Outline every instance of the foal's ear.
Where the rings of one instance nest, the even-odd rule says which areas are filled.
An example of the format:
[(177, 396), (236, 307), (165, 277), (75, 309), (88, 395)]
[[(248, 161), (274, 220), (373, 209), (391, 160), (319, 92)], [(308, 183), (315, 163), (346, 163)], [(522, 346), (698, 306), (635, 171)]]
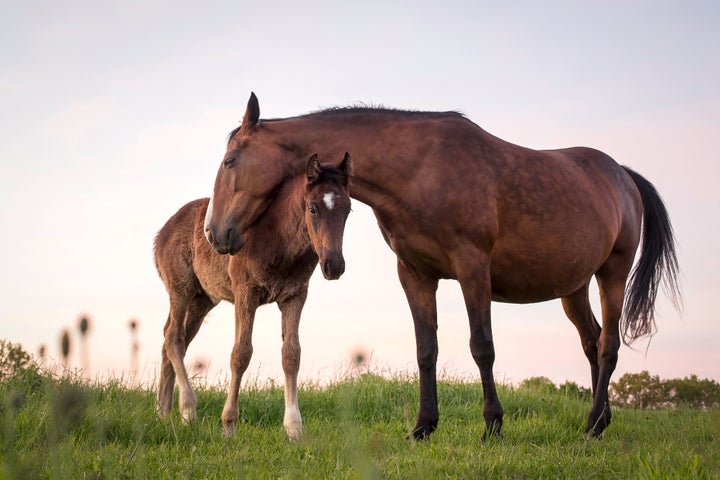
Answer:
[(345, 176), (347, 182), (348, 177), (352, 175), (353, 166), (350, 154), (347, 152), (345, 152), (344, 157), (340, 165), (341, 170)]
[(312, 184), (320, 181), (321, 177), (321, 170), (318, 158), (318, 154), (316, 153), (311, 155), (307, 162), (306, 169), (306, 174), (308, 183)]
[(260, 114), (259, 103), (257, 97), (252, 91), (247, 105), (246, 111), (243, 118), (241, 128), (245, 130), (254, 126), (258, 123)]

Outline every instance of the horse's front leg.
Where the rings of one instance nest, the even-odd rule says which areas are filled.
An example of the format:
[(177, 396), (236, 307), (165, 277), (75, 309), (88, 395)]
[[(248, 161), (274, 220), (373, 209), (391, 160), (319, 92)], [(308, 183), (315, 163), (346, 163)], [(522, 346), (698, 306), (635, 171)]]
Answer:
[(307, 284), (304, 290), (290, 299), (278, 302), (282, 315), (282, 364), (285, 376), (284, 394), (285, 398), (285, 408), (283, 425), (288, 436), (291, 440), (299, 440), (302, 436), (302, 420), (298, 403), (297, 381), (299, 369), (301, 353), (299, 338), (299, 325), (301, 314), (307, 295)]
[(255, 291), (245, 285), (236, 287), (235, 300), (235, 316), (236, 328), (234, 345), (231, 355), (231, 379), (226, 400), (221, 417), (225, 436), (234, 436), (239, 419), (238, 398), (242, 378), (249, 365), (253, 353), (252, 338), (255, 311), (259, 305), (259, 297)]
[(401, 261), (398, 261), (398, 275), (408, 301), (413, 319), (415, 331), (420, 390), (420, 402), (416, 424), (412, 432), (413, 439), (426, 439), (437, 427), (439, 419), (437, 400), (436, 377), (436, 365), (438, 353), (436, 294), (438, 280), (426, 277), (416, 272), (408, 270)]
[[(483, 439), (487, 439), (491, 435), (500, 435), (503, 421), (503, 410), (498, 397), (493, 372), (493, 367), (495, 355), (491, 324), (491, 284), (489, 268), (486, 261), (482, 261), (482, 254), (465, 255), (463, 266), (459, 270), (458, 280), (461, 286), (470, 324), (470, 347), (472, 355), (479, 369), (483, 388), (484, 405), (483, 414), (486, 426)], [(467, 258), (472, 258), (475, 262), (469, 262)]]

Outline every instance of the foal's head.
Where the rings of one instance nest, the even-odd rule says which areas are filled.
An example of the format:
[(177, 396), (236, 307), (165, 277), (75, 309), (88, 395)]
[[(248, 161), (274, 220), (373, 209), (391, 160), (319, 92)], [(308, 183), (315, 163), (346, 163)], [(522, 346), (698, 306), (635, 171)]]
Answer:
[(329, 280), (338, 279), (343, 273), (345, 269), (345, 263), (342, 252), (342, 246), (345, 223), (350, 211), (350, 201), (348, 187), (348, 178), (351, 173), (352, 166), (349, 154), (346, 154), (338, 167), (320, 166), (317, 154), (312, 155), (307, 162), (306, 171), (306, 186), (304, 195), (305, 207), (305, 218), (308, 232), (314, 248), (319, 258), (319, 262), (324, 277)]

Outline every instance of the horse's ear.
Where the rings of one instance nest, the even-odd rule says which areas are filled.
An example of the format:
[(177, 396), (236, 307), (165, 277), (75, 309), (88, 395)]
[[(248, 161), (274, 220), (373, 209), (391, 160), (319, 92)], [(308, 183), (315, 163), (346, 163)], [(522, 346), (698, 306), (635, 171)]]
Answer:
[(257, 98), (253, 91), (251, 93), (244, 116), (242, 123), (242, 128), (247, 129), (253, 127), (258, 123), (260, 115), (259, 103)]
[(349, 153), (345, 151), (344, 157), (340, 165), (340, 170), (344, 173), (346, 181), (352, 174), (353, 167), (351, 157)]
[(312, 184), (320, 181), (321, 175), (321, 170), (318, 158), (318, 154), (316, 153), (311, 155), (307, 162), (306, 169), (306, 174), (308, 183)]

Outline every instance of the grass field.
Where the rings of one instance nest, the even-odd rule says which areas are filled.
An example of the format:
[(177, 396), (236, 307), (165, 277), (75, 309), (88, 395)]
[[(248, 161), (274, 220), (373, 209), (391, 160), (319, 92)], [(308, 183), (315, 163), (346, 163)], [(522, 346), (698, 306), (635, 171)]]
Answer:
[(482, 393), (480, 384), (446, 380), (438, 384), (441, 419), (439, 429), (428, 442), (414, 442), (403, 439), (413, 425), (417, 404), (417, 380), (411, 377), (384, 378), (373, 375), (345, 379), (324, 387), (305, 385), (299, 393), (306, 437), (296, 444), (288, 441), (282, 428), (283, 398), (282, 387), (247, 387), (240, 393), (240, 424), (235, 438), (222, 437), (220, 419), (225, 393), (213, 388), (198, 388), (198, 422), (185, 426), (176, 413), (171, 419), (159, 419), (155, 414), (155, 393), (112, 383), (90, 386), (71, 378), (55, 379), (31, 369), (0, 382), (0, 478), (57, 478), (61, 479), (168, 478), (542, 478), (720, 478), (720, 410), (673, 409), (656, 411), (615, 409), (612, 424), (600, 440), (587, 438), (582, 432), (590, 402), (577, 392), (527, 386), (522, 388), (498, 387), (505, 411), (504, 437), (482, 443)]

